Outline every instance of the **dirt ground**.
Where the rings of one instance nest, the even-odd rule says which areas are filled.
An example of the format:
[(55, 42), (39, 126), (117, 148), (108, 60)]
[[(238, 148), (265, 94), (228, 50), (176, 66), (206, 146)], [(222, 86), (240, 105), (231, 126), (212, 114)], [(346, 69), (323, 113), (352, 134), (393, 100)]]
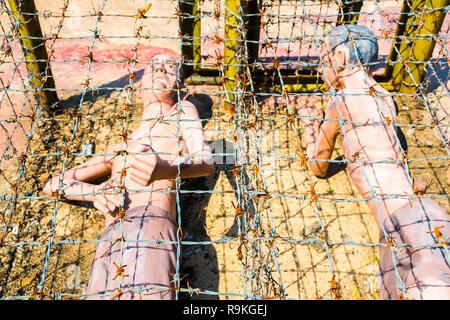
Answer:
[[(80, 103), (81, 92), (60, 92), (65, 110), (53, 119), (40, 119), (33, 123), (31, 139), (26, 140), (25, 159), (3, 159), (3, 173), (0, 177), (0, 209), (3, 214), (13, 212), (3, 244), (0, 248), (0, 298), (22, 299), (36, 294), (36, 286), (45, 278), (44, 291), (46, 298), (58, 298), (58, 293), (80, 294), (88, 278), (96, 243), (103, 229), (104, 216), (95, 209), (54, 200), (43, 195), (42, 187), (52, 174), (86, 161), (89, 157), (77, 154), (89, 143), (93, 143), (93, 152), (99, 154), (121, 139), (124, 90), (92, 90), (85, 95), (81, 107), (81, 117), (77, 118), (76, 113)], [(275, 230), (280, 237), (276, 242), (278, 270), (272, 268), (275, 280), (282, 284), (287, 298), (298, 299), (332, 298), (330, 282), (334, 276), (343, 299), (377, 299), (374, 283), (378, 262), (378, 231), (374, 220), (351, 180), (347, 170), (338, 166), (335, 173), (325, 179), (319, 179), (306, 172), (297, 159), (298, 147), (295, 134), (285, 114), (286, 101), (271, 97), (259, 102), (265, 119), (259, 137), (248, 131), (248, 140), (262, 149), (262, 169), (270, 199), (270, 214), (262, 217), (265, 231)], [(183, 246), (181, 258), (181, 274), (186, 275), (183, 284), (215, 294), (180, 294), (180, 299), (241, 299), (252, 287), (245, 269), (238, 258), (239, 246), (237, 241), (221, 242), (224, 237), (238, 238), (240, 225), (236, 219), (233, 204), (237, 203), (235, 181), (229, 165), (217, 165), (215, 174), (209, 177), (186, 180), (182, 187), (181, 200), (181, 217), (184, 240), (208, 243)], [(450, 208), (447, 151), (430, 124), (430, 109), (437, 114), (443, 133), (448, 129), (448, 90), (438, 84), (430, 87), (425, 96), (410, 97), (397, 95), (398, 123), (406, 125), (415, 124), (428, 126), (402, 127), (408, 146), (408, 155), (411, 175), (432, 182), (425, 196), (432, 196), (448, 213)], [(206, 119), (204, 129), (210, 142), (233, 142), (234, 129), (223, 106), (224, 97), (219, 86), (189, 86), (202, 119)], [(160, 23), (156, 17), (168, 15), (173, 10), (174, 2), (162, 1), (153, 5), (149, 13), (155, 18), (146, 24), (153, 34), (167, 36), (153, 39), (150, 45), (177, 50), (176, 29), (176, 21), (170, 20), (167, 26)], [(104, 35), (134, 34), (130, 19), (105, 16), (100, 27)], [(94, 69), (92, 82), (98, 86), (119, 79), (128, 73), (110, 65)], [(79, 88), (87, 68), (84, 64), (80, 72), (71, 71), (75, 80), (67, 81), (68, 70), (55, 68), (58, 88)], [(106, 2), (105, 13), (134, 13), (144, 5), (142, 1), (125, 1), (119, 2)], [(142, 102), (135, 98), (126, 123), (128, 133), (137, 127), (142, 110)], [(89, 34), (86, 26), (92, 27), (94, 18), (89, 17), (67, 29), (63, 29), (63, 35), (76, 36)], [(80, 14), (92, 11), (91, 1), (71, 1), (70, 12)], [(319, 220), (326, 228), (330, 245), (326, 248), (321, 244), (305, 241), (321, 238)], [(307, 193), (311, 181), (320, 199), (315, 207), (303, 198)], [(63, 3), (46, 1), (36, 1), (39, 10), (57, 11)], [(108, 41), (121, 47), (131, 43), (130, 39), (106, 39), (100, 45), (108, 50)], [(41, 22), (45, 31), (55, 26), (57, 19), (48, 19)], [(338, 141), (333, 160), (343, 155), (342, 146)], [(8, 182), (18, 178), (17, 194)], [(54, 154), (63, 148), (69, 148), (68, 156)], [(51, 246), (45, 243), (53, 230), (55, 237)], [(10, 195), (17, 195), (17, 202), (7, 200)], [(93, 1), (97, 9), (103, 1)], [(73, 144), (66, 143), (73, 134)], [(6, 227), (2, 220), (0, 232)], [(115, 27), (123, 21), (122, 28)], [(61, 41), (61, 47), (69, 48)], [(8, 105), (3, 101), (1, 109)], [(244, 250), (248, 258), (251, 252)], [(81, 48), (75, 44), (74, 51)]]
[[(339, 243), (329, 247), (329, 259), (321, 244), (299, 244), (277, 241), (278, 256), (281, 278), (288, 298), (309, 299), (330, 297), (330, 262), (343, 299), (372, 299), (376, 296), (370, 291), (377, 269), (377, 248), (363, 244), (373, 245), (378, 243), (378, 230), (365, 202), (345, 202), (349, 198), (360, 198), (346, 171), (342, 170), (328, 179), (312, 178), (319, 196), (325, 202), (318, 202), (318, 214), (328, 232), (329, 240)], [(60, 242), (65, 239), (94, 240), (101, 234), (104, 218), (97, 210), (59, 202), (57, 208), (54, 200), (40, 198), (31, 200), (19, 199), (11, 226), (18, 226), (16, 234), (10, 232), (4, 242), (17, 245), (1, 247), (1, 279), (2, 297), (14, 297), (30, 295), (46, 267), (46, 293), (79, 293), (88, 276), (96, 243), (72, 243), (52, 245), (48, 253), (48, 245), (42, 244), (51, 229), (55, 229), (55, 241)], [(187, 180), (182, 190), (211, 190), (218, 193), (195, 194), (183, 193), (181, 198), (182, 224), (186, 241), (216, 241), (226, 236), (235, 238), (238, 234), (232, 203), (237, 201), (233, 192), (233, 177), (225, 167), (219, 167), (213, 176)], [(286, 196), (274, 197), (270, 202), (274, 228), (281, 237), (292, 239), (317, 239), (320, 235), (320, 226), (315, 212), (308, 202), (297, 198), (307, 192), (306, 174), (297, 161), (285, 159), (273, 159), (266, 157), (264, 164), (272, 162), (274, 166), (263, 167), (269, 192)], [(236, 242), (184, 246), (182, 257), (182, 274), (186, 274), (191, 287), (223, 293), (222, 299), (232, 298), (225, 293), (243, 293), (243, 283)], [(64, 157), (50, 156), (27, 158), (18, 195), (43, 197), (41, 190), (49, 173), (62, 170)], [(118, 141), (121, 128), (114, 120), (82, 120), (72, 147), (77, 152), (88, 142), (95, 142), (95, 153), (103, 153), (108, 146)], [(30, 155), (54, 152), (72, 132), (73, 120), (44, 122), (36, 131), (29, 151)], [(449, 194), (449, 186), (444, 178), (449, 163), (438, 159), (410, 162), (412, 177), (420, 176), (433, 183), (426, 194), (432, 196)], [(430, 127), (407, 135), (409, 159), (413, 159), (445, 155)], [(280, 156), (295, 156), (297, 149), (289, 123), (284, 119), (265, 124), (277, 132), (280, 145), (271, 145), (273, 136), (265, 135), (263, 146), (268, 148), (268, 155), (275, 149)], [(122, 111), (118, 98), (98, 96), (85, 104), (89, 114), (99, 118), (111, 118)], [(399, 111), (399, 122), (407, 124), (414, 122), (422, 123), (427, 113), (419, 103), (398, 99), (408, 110)], [(231, 142), (230, 128), (221, 120), (217, 132), (213, 122), (209, 122), (204, 128)], [(217, 97), (212, 108), (213, 119), (224, 118), (222, 99)], [(80, 156), (67, 156), (67, 169), (82, 162), (87, 158)], [(448, 212), (449, 206), (448, 197), (436, 199)], [(192, 299), (213, 299), (214, 295), (195, 295)], [(138, 104), (131, 116), (137, 118), (140, 111)], [(343, 154), (339, 145), (333, 158)], [(42, 265), (49, 253), (48, 265)], [(129, 130), (138, 123), (130, 122)], [(344, 202), (330, 202), (333, 198)]]

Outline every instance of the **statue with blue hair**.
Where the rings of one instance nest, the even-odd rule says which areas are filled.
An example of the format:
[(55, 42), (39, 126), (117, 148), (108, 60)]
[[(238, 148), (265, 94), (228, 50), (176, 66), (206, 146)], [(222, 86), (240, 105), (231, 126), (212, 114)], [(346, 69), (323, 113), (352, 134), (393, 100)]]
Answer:
[(410, 178), (405, 161), (405, 153), (399, 139), (400, 130), (395, 126), (397, 117), (395, 104), (390, 94), (374, 80), (372, 71), (378, 60), (378, 48), (376, 36), (367, 28), (359, 25), (339, 25), (327, 33), (320, 50), (320, 62), (318, 70), (332, 96), (324, 113), (311, 99), (304, 101), (296, 106), (297, 112), (300, 116), (306, 143), (309, 167), (316, 176), (323, 177), (328, 173), (329, 161), (315, 161), (331, 159), (337, 136), (341, 135), (344, 154), (352, 180), (364, 198), (377, 223), (380, 233), (380, 261), (378, 283), (381, 299), (450, 299), (450, 263), (446, 245), (450, 235), (450, 223), (449, 214), (434, 201), (422, 197), (426, 190), (423, 180), (419, 181)]

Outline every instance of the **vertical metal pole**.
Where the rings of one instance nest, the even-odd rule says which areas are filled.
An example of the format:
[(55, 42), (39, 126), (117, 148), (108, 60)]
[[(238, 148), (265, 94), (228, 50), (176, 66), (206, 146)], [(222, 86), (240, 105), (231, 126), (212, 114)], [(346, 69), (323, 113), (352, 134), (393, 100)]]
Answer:
[[(26, 67), (31, 79), (31, 86), (37, 91), (36, 98), (43, 107), (45, 111), (50, 111), (50, 107), (54, 105), (59, 101), (55, 90), (47, 90), (50, 89), (55, 89), (55, 85), (44, 41), (34, 2), (33, 0), (8, 0), (11, 12), (10, 13), (13, 17), (19, 39), (25, 54)], [(22, 13), (30, 13), (25, 15)]]
[[(393, 68), (391, 80), (394, 86), (399, 90), (404, 76), (405, 70), (406, 61), (410, 58), (413, 41), (414, 36), (417, 28), (416, 19), (416, 14), (420, 14), (425, 1), (423, 0), (405, 0), (402, 11), (402, 15), (406, 15), (406, 19), (402, 19), (404, 22), (403, 33), (398, 36), (400, 37), (401, 35), (400, 44), (398, 47), (395, 59), (396, 63)], [(393, 46), (393, 51), (396, 48)]]
[(400, 38), (404, 33), (408, 19), (411, 6), (410, 1), (406, 0), (403, 3), (400, 16), (398, 22), (397, 26), (396, 31), (392, 40), (392, 44), (390, 52), (387, 60), (388, 62), (385, 69), (384, 78), (386, 79), (390, 79), (391, 83), (398, 85), (399, 81), (399, 73), (401, 69), (397, 69), (394, 76), (393, 70), (394, 72), (394, 66), (392, 62), (396, 61), (402, 42)]
[(415, 22), (414, 37), (416, 38), (410, 50), (409, 58), (405, 68), (408, 68), (409, 72), (404, 72), (400, 89), (400, 93), (414, 93), (417, 89), (416, 84), (419, 84), (423, 79), (426, 73), (426, 63), (431, 58), (436, 42), (433, 38), (438, 35), (443, 23), (445, 17), (446, 11), (445, 7), (449, 5), (450, 1), (448, 0), (426, 0), (421, 8), (423, 13), (419, 13), (414, 22)]
[[(391, 51), (390, 57), (392, 61), (396, 61), (392, 71), (391, 79), (392, 83), (397, 90), (402, 90), (411, 91), (402, 84), (407, 74), (409, 78), (407, 87), (412, 80), (404, 68), (408, 68), (409, 72), (417, 67), (416, 61), (429, 61), (434, 48), (435, 42), (431, 37), (436, 34), (438, 34), (445, 16), (444, 7), (450, 2), (447, 0), (406, 0), (403, 4), (402, 14), (408, 18), (400, 18), (401, 22), (404, 23), (402, 33), (396, 33), (397, 37), (403, 36), (399, 45), (394, 43), (392, 49), (399, 53)], [(414, 73), (419, 77), (414, 81), (421, 82), (423, 75), (421, 70), (418, 74), (415, 70)], [(414, 39), (418, 36), (428, 35), (429, 39)], [(441, 10), (433, 10), (433, 8), (444, 8)], [(414, 49), (416, 41), (418, 44), (418, 48)], [(424, 60), (416, 60), (420, 58)], [(423, 63), (422, 67), (418, 69), (423, 69)]]
[(201, 60), (201, 20), (200, 15), (201, 13), (199, 0), (194, 0), (193, 13), (191, 14), (195, 17), (193, 20), (193, 25), (194, 23), (193, 30), (193, 55), (194, 71), (197, 71), (201, 69), (201, 64), (200, 66)]
[(237, 16), (239, 15), (238, 8), (240, 4), (240, 0), (225, 0), (225, 31), (224, 38), (224, 73), (225, 77), (224, 82), (227, 95), (225, 105), (227, 109), (233, 108), (236, 102), (235, 99), (235, 95), (232, 93), (235, 89), (236, 80), (238, 68), (238, 61), (237, 56), (239, 43), (238, 20)]
[[(183, 65), (184, 78), (189, 77), (192, 73), (201, 70), (201, 29), (200, 6), (200, 0), (181, 1), (181, 24), (180, 28), (183, 36), (182, 47), (182, 54), (185, 60), (193, 64)], [(183, 39), (186, 37), (192, 37), (190, 41)]]

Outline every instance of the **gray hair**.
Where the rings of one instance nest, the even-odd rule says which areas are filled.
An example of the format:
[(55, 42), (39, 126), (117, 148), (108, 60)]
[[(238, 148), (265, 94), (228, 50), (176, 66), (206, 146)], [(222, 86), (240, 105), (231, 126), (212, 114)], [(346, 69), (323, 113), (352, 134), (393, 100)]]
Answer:
[[(328, 43), (333, 53), (338, 45), (343, 45), (349, 49), (350, 54), (349, 63), (356, 64), (360, 62), (364, 65), (370, 68), (374, 67), (374, 62), (377, 62), (378, 58), (378, 47), (377, 40), (372, 31), (365, 27), (360, 25), (340, 25), (330, 30), (326, 35), (326, 39), (328, 39)], [(351, 39), (354, 39), (354, 45), (352, 44)]]

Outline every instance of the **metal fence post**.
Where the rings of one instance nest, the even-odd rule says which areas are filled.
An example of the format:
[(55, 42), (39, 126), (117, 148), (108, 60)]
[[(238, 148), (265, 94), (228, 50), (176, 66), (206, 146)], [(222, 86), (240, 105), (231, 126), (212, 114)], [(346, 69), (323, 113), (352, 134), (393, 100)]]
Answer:
[(403, 93), (415, 92), (414, 82), (418, 83), (422, 81), (425, 74), (424, 63), (430, 59), (435, 45), (434, 35), (438, 34), (442, 25), (445, 15), (445, 6), (449, 5), (449, 0), (405, 0), (402, 10), (402, 14), (408, 18), (400, 17), (400, 23), (398, 27), (401, 30), (396, 34), (396, 38), (401, 40), (399, 44), (394, 43), (392, 49), (389, 59), (391, 63), (395, 60), (397, 64), (387, 69), (392, 71), (391, 79), (393, 84), (396, 89)]
[(235, 99), (235, 94), (231, 93), (235, 90), (236, 80), (238, 69), (238, 59), (237, 57), (239, 46), (238, 17), (239, 13), (238, 8), (240, 4), (240, 0), (225, 0), (225, 21), (224, 44), (224, 74), (225, 78), (224, 81), (225, 89), (227, 93), (227, 97), (225, 97), (225, 107), (228, 109), (233, 108), (236, 102)]
[(435, 36), (438, 35), (444, 20), (446, 12), (445, 7), (449, 5), (450, 1), (448, 0), (428, 0), (424, 2), (420, 16), (416, 16), (415, 21), (416, 26), (413, 35), (415, 39), (411, 47), (409, 57), (405, 67), (410, 72), (404, 71), (400, 89), (400, 93), (415, 93), (418, 84), (422, 82), (426, 73), (426, 64), (431, 58), (436, 43)]
[[(51, 107), (55, 105), (58, 101), (56, 90), (48, 90), (55, 89), (55, 85), (43, 37), (34, 2), (33, 0), (8, 0), (10, 8), (10, 13), (15, 20), (15, 29), (25, 54), (26, 67), (31, 79), (31, 87), (36, 90), (36, 98), (43, 107), (45, 111), (51, 111)], [(27, 13), (25, 16), (23, 13)]]

